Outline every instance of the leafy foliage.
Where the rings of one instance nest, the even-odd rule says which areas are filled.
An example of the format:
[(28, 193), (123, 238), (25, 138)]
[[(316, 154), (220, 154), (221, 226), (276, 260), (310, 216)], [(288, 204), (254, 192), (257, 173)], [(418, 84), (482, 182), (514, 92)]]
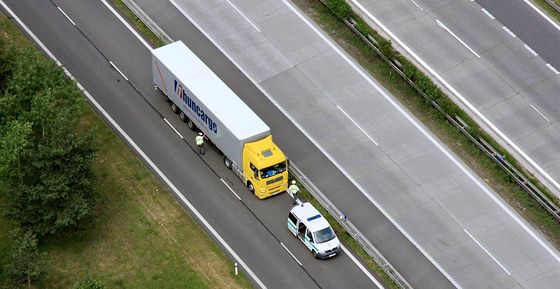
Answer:
[(4, 266), (4, 281), (3, 288), (20, 288), (23, 282), (27, 283), (28, 287), (31, 288), (32, 281), (39, 281), (43, 280), (47, 273), (47, 264), (38, 250), (36, 235), (29, 231), (22, 232), (21, 230), (17, 229), (12, 232), (11, 237), (13, 240), (13, 244), (10, 251), (8, 263)]
[(0, 51), (0, 72), (7, 73), (1, 76), (0, 99), (0, 193), (5, 202), (2, 212), (23, 227), (41, 236), (58, 233), (63, 229), (85, 226), (90, 220), (97, 201), (97, 193), (95, 189), (95, 176), (91, 168), (96, 155), (94, 144), (95, 136), (92, 131), (80, 131), (79, 122), (85, 103), (79, 91), (53, 63), (45, 60), (36, 52), (30, 49), (20, 49), (17, 53), (9, 50), (18, 50), (15, 46), (7, 44)]
[(105, 289), (106, 287), (104, 284), (97, 280), (87, 279), (87, 280), (79, 282), (72, 288), (75, 289)]

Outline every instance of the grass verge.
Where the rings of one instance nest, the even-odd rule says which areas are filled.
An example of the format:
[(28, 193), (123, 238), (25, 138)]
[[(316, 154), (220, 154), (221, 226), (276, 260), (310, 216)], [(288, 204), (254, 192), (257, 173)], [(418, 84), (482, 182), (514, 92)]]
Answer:
[[(233, 264), (205, 232), (161, 185), (147, 168), (92, 109), (88, 109), (82, 120), (83, 127), (97, 130), (99, 153), (94, 165), (94, 169), (98, 178), (98, 188), (100, 192), (100, 201), (96, 213), (97, 223), (85, 233), (62, 237), (51, 237), (41, 241), (40, 248), (50, 265), (49, 275), (40, 288), (71, 288), (76, 283), (87, 278), (97, 279), (110, 288), (252, 288), (252, 284), (242, 274), (235, 276), (233, 272)], [(19, 46), (32, 46), (19, 30), (5, 17), (0, 17), (0, 31)], [(0, 218), (0, 267), (6, 263), (10, 244), (8, 233), (13, 226), (8, 220)]]

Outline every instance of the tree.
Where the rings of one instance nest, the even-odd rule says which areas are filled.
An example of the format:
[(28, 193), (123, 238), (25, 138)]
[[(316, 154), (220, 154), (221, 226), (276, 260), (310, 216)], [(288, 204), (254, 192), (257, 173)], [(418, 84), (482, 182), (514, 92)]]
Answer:
[[(9, 59), (11, 65), (0, 93), (0, 193), (5, 202), (2, 208), (3, 213), (26, 229), (31, 230), (41, 236), (58, 233), (64, 229), (86, 226), (91, 221), (98, 196), (95, 187), (96, 178), (92, 167), (96, 154), (94, 133), (83, 129), (80, 125), (81, 114), (86, 106), (80, 91), (66, 77), (63, 72), (52, 63), (45, 60), (36, 52), (24, 49), (15, 60)], [(8, 53), (0, 54), (0, 59), (5, 55), (13, 55)]]
[(17, 229), (11, 232), (11, 236), (13, 243), (9, 255), (9, 260), (4, 269), (4, 273), (6, 280), (5, 286), (9, 288), (19, 288), (24, 281), (30, 289), (31, 287), (32, 281), (38, 281), (43, 280), (47, 273), (47, 264), (43, 257), (38, 251), (36, 235), (29, 231), (22, 232), (21, 230)]

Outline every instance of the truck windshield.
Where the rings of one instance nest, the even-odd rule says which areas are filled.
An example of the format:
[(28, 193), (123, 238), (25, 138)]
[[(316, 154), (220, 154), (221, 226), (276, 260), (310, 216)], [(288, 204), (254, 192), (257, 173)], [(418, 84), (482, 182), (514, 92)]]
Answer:
[(335, 238), (335, 234), (331, 228), (332, 227), (327, 227), (323, 229), (313, 233), (315, 242), (317, 244), (323, 243), (331, 240)]
[(280, 173), (284, 172), (286, 169), (286, 162), (284, 161), (280, 163), (274, 165), (260, 170), (260, 172), (261, 178), (265, 179), (273, 176)]

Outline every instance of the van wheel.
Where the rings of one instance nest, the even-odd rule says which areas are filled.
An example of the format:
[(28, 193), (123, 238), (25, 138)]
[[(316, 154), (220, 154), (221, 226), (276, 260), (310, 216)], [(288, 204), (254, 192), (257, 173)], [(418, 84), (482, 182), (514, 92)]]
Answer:
[(171, 105), (171, 109), (172, 107), (173, 112), (178, 113), (179, 111), (179, 110), (178, 106), (174, 103), (172, 101)]
[(186, 122), (188, 118), (187, 117), (184, 113), (185, 112), (181, 111), (179, 113), (180, 119), (184, 122)]
[(224, 156), (224, 162), (225, 166), (229, 169), (232, 169), (232, 165), (231, 160), (228, 159), (227, 156)]
[(255, 193), (253, 184), (250, 182), (249, 181), (247, 186), (249, 190), (251, 193)]
[(196, 125), (193, 123), (191, 119), (187, 117), (186, 123), (187, 121), (187, 126), (188, 126), (190, 130), (194, 131), (196, 129)]
[(315, 259), (318, 259), (318, 253), (314, 250), (312, 250), (312, 254)]

